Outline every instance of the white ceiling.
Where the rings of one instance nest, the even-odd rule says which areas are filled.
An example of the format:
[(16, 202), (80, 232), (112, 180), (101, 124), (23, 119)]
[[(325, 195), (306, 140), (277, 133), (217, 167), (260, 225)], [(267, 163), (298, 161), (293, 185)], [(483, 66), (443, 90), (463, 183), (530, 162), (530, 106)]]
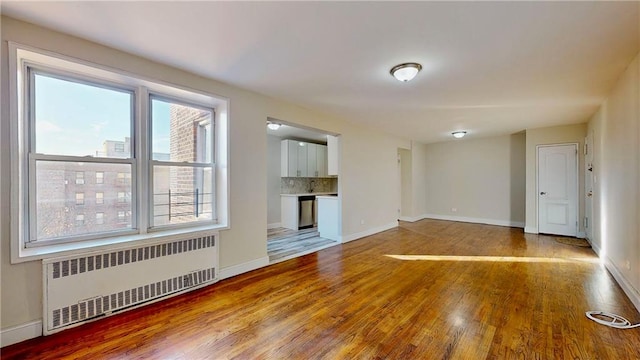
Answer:
[[(465, 128), (471, 138), (513, 133), (529, 128), (584, 122), (593, 114), (639, 49), (639, 2), (179, 2), (3, 2), (1, 10), (4, 14), (68, 33), (228, 83), (379, 128), (390, 133), (428, 143), (449, 140), (451, 131)], [(389, 68), (403, 62), (419, 62), (425, 68), (412, 82), (402, 84), (390, 76)]]

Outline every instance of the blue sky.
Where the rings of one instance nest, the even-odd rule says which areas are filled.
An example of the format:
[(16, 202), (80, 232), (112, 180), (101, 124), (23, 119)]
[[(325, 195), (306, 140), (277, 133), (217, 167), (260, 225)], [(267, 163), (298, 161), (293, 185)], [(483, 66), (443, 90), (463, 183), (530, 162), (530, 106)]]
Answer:
[[(131, 137), (131, 93), (102, 88), (35, 74), (36, 152), (48, 154), (80, 156), (95, 156), (96, 152), (102, 150), (104, 140), (114, 140), (123, 141), (125, 137)], [(169, 103), (154, 100), (152, 115), (155, 122), (153, 152), (169, 153)]]

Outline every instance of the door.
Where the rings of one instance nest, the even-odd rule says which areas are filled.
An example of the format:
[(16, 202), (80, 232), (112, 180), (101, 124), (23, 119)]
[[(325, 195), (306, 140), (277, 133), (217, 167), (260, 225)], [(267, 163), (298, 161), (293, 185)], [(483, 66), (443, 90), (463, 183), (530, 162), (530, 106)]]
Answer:
[(577, 144), (567, 144), (569, 145), (538, 146), (538, 232), (541, 233), (571, 236), (577, 236)]
[(585, 221), (584, 219), (585, 234), (587, 239), (592, 240), (593, 238), (593, 195), (594, 185), (593, 162), (594, 156), (593, 135), (591, 131), (585, 139), (585, 146), (584, 150), (585, 158)]

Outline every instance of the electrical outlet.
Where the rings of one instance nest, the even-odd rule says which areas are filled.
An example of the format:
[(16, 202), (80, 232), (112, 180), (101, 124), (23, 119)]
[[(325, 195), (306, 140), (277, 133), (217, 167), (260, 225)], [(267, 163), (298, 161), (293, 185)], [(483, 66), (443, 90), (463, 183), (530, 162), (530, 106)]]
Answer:
[(365, 224), (365, 220), (363, 218), (361, 221), (360, 219), (360, 224), (363, 225)]
[(630, 262), (631, 261), (627, 260), (625, 262), (625, 268), (628, 270), (630, 270)]
[(457, 212), (457, 208), (453, 207), (452, 209), (451, 207), (451, 212)]

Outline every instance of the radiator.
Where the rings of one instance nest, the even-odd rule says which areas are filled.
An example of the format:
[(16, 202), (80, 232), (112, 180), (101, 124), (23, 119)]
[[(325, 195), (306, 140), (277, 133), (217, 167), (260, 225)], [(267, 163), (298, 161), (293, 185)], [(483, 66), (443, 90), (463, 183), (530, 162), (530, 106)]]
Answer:
[(155, 300), (209, 284), (217, 281), (218, 250), (214, 235), (174, 241), (162, 244), (135, 247), (85, 255), (43, 260), (43, 315), (43, 331), (46, 335), (108, 315), (130, 309)]

